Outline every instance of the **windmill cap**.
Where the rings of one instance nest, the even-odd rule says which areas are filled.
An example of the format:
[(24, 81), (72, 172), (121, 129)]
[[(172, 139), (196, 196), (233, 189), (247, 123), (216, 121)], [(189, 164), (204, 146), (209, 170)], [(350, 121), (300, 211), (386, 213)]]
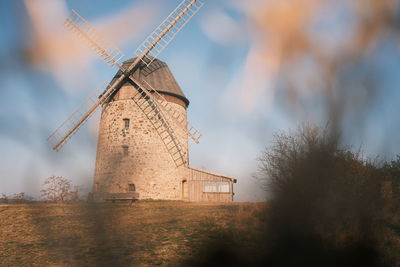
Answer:
[[(176, 97), (184, 102), (187, 108), (190, 102), (184, 94), (173, 75), (166, 63), (158, 59), (154, 59), (154, 61), (147, 67), (141, 60), (138, 67), (133, 73), (133, 77), (139, 81), (143, 81), (147, 82), (151, 87), (159, 93)], [(124, 61), (122, 66), (127, 68), (133, 63), (136, 58), (131, 58), (131, 59)], [(113, 81), (121, 76), (121, 71), (118, 71), (116, 75), (114, 76)], [(146, 83), (142, 84), (146, 87)]]

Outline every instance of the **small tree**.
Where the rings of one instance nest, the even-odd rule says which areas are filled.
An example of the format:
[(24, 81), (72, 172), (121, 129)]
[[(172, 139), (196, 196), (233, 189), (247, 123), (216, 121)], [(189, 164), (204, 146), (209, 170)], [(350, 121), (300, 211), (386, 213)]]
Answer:
[(44, 187), (41, 191), (41, 197), (45, 199), (46, 200), (54, 202), (65, 202), (70, 200), (70, 198), (72, 191), (72, 182), (69, 180), (61, 176), (49, 176), (44, 182)]

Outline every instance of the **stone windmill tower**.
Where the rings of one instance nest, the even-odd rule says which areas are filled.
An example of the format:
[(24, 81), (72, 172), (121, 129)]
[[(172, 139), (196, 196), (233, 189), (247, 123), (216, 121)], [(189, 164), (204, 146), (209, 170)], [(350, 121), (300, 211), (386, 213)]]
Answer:
[[(100, 124), (94, 184), (94, 196), (98, 199), (111, 197), (110, 193), (116, 198), (130, 197), (130, 192), (140, 192), (139, 198), (164, 199), (181, 199), (181, 193), (180, 182), (187, 175), (186, 165), (188, 161), (188, 135), (182, 130), (182, 126), (170, 117), (165, 118), (176, 139), (170, 139), (165, 129), (159, 122), (160, 132), (152, 124), (140, 107), (132, 100), (138, 92), (131, 80), (126, 80), (118, 91), (104, 104)], [(145, 84), (152, 85), (149, 91), (157, 100), (163, 99), (170, 109), (182, 123), (186, 125), (186, 112), (189, 102), (183, 93), (168, 67), (164, 62), (155, 59), (150, 68), (142, 63), (132, 75), (138, 80), (142, 80)], [(133, 59), (124, 62), (123, 66), (127, 66), (135, 60)], [(113, 80), (118, 79), (122, 73), (118, 72)], [(174, 150), (170, 154), (167, 146), (171, 146)], [(163, 143), (163, 138), (167, 138), (166, 143)], [(176, 144), (180, 144), (177, 150)]]
[[(65, 26), (87, 42), (107, 64), (118, 67), (118, 72), (104, 90), (98, 90), (71, 115), (48, 139), (55, 150), (59, 150), (77, 131), (98, 107), (102, 106), (93, 190), (93, 196), (96, 201), (139, 198), (144, 199), (173, 199), (230, 201), (233, 195), (232, 184), (236, 179), (188, 167), (188, 137), (198, 144), (201, 133), (187, 121), (186, 110), (190, 102), (185, 96), (166, 64), (156, 58), (176, 35), (204, 4), (197, 0), (184, 0), (177, 7), (145, 40), (135, 52), (137, 57), (124, 61), (122, 65), (118, 63), (123, 57), (123, 53), (104, 39), (74, 10), (65, 22)], [(211, 196), (215, 193), (225, 193), (226, 197), (222, 195)]]

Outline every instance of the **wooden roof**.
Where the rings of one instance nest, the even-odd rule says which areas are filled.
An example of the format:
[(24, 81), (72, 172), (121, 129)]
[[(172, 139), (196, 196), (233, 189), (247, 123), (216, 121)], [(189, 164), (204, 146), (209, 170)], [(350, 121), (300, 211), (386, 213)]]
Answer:
[(195, 168), (190, 166), (187, 168), (195, 171), (200, 172), (214, 176), (224, 179), (229, 180), (234, 183), (238, 182), (236, 181), (238, 180), (234, 177), (222, 174), (216, 173), (217, 172), (212, 172), (207, 170)]
[[(140, 62), (139, 67), (135, 70), (133, 74), (134, 78), (143, 83), (143, 87), (147, 84), (142, 82), (143, 80), (150, 84), (158, 93), (169, 95), (176, 97), (182, 100), (188, 107), (189, 101), (184, 94), (174, 77), (172, 73), (165, 62), (155, 59), (148, 67), (144, 63)], [(123, 67), (128, 67), (136, 58), (132, 58), (128, 60), (123, 62)], [(113, 78), (110, 84), (116, 79), (122, 75), (120, 69)], [(130, 82), (127, 79), (126, 83)]]

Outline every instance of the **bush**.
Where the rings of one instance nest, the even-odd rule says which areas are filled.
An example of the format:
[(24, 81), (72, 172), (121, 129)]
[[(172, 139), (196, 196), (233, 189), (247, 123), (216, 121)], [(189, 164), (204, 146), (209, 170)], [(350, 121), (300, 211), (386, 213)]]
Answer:
[(2, 197), (0, 197), (0, 204), (20, 204), (31, 203), (35, 202), (35, 199), (32, 197), (23, 192), (19, 193), (17, 193), (12, 195), (8, 195), (2, 194)]
[(388, 261), (385, 257), (385, 249), (379, 241), (385, 231), (384, 214), (384, 201), (381, 194), (382, 168), (373, 163), (362, 159), (358, 153), (354, 153), (338, 144), (338, 139), (326, 130), (310, 125), (303, 125), (293, 132), (276, 134), (272, 147), (266, 149), (259, 160), (260, 165), (257, 177), (263, 181), (265, 187), (274, 196), (267, 214), (268, 218), (268, 227), (266, 237), (269, 248), (266, 262), (275, 265), (305, 265), (334, 266), (375, 266)]

